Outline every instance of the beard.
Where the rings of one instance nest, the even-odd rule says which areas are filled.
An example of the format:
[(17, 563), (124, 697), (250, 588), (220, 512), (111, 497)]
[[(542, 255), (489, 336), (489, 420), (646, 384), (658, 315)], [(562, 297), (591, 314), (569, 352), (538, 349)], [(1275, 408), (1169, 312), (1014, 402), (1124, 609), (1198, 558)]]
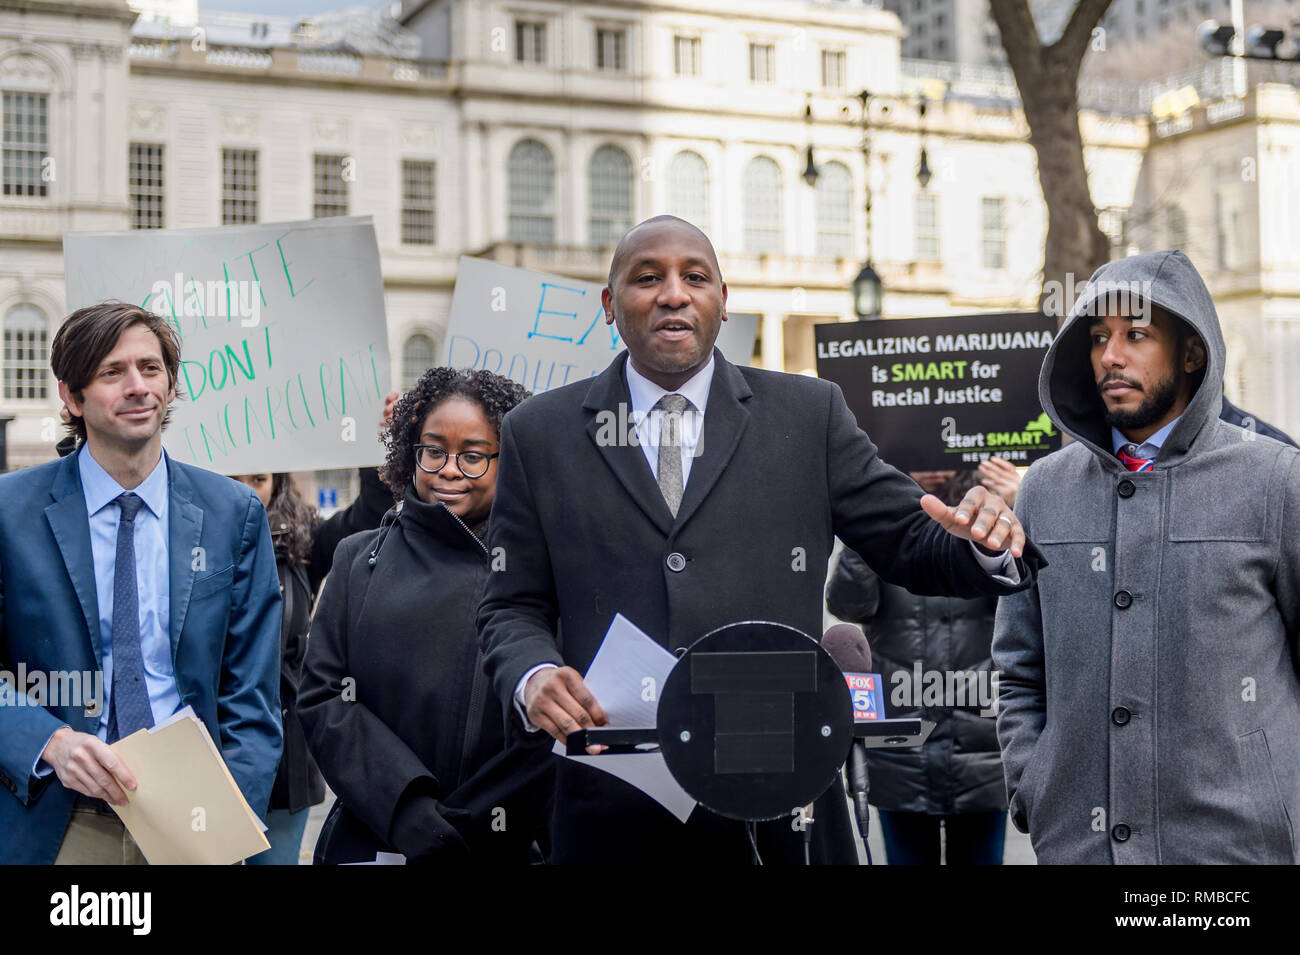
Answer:
[[(1181, 375), (1176, 369), (1170, 376), (1155, 383), (1149, 391), (1142, 389), (1147, 396), (1136, 409), (1111, 411), (1106, 407), (1103, 396), (1103, 407), (1107, 424), (1123, 432), (1145, 428), (1160, 421), (1169, 411), (1176, 401), (1181, 383)], [(1115, 376), (1108, 376), (1098, 385), (1099, 395), (1101, 386), (1110, 381), (1121, 380), (1132, 386), (1137, 387), (1135, 382)]]

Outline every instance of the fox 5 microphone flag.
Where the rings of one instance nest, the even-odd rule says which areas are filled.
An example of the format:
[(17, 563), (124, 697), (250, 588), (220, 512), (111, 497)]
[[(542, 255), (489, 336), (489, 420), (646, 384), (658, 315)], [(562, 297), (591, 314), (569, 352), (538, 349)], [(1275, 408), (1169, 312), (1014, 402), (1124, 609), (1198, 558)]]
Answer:
[(855, 722), (885, 719), (885, 714), (881, 689), (881, 678), (879, 674), (846, 672), (844, 675), (852, 698), (853, 716)]

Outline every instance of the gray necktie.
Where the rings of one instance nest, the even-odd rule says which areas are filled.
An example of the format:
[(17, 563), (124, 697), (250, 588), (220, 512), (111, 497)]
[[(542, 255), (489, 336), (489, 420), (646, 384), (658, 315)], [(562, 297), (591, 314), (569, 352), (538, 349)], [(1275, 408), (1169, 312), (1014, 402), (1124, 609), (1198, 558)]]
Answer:
[(682, 413), (689, 404), (686, 398), (678, 394), (669, 394), (661, 398), (654, 407), (662, 413), (659, 437), (657, 477), (659, 486), (671, 513), (676, 517), (682, 498), (684, 489), (682, 467), (681, 442)]
[(109, 744), (142, 728), (151, 728), (154, 724), (145, 677), (140, 640), (138, 597), (134, 548), (135, 518), (143, 502), (139, 496), (128, 492), (115, 499), (121, 512), (118, 530), (114, 572), (113, 602), (111, 628), (113, 667), (108, 733)]

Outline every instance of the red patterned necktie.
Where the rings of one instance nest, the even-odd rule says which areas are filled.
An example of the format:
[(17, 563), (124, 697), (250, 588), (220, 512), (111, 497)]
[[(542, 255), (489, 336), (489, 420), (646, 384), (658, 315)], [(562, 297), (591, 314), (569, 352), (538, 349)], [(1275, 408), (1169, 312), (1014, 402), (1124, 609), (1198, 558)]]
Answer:
[(1143, 458), (1137, 455), (1138, 447), (1130, 443), (1121, 447), (1117, 453), (1118, 458), (1130, 472), (1139, 472), (1152, 470), (1154, 465), (1154, 459)]

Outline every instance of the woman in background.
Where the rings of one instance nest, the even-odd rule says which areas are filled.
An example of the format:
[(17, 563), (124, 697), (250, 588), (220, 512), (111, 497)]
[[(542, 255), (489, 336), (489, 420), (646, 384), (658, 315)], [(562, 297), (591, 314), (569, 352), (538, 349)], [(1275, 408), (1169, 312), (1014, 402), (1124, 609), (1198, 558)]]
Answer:
[[(840, 555), (827, 588), (827, 608), (835, 617), (864, 626), (871, 648), (874, 668), (880, 675), (886, 712), (889, 717), (920, 717), (937, 724), (923, 747), (904, 750), (868, 750), (869, 802), (877, 807), (888, 864), (952, 865), (993, 865), (1002, 863), (1007, 817), (1006, 793), (993, 709), (997, 692), (992, 680), (991, 644), (997, 597), (969, 599), (914, 595), (903, 588), (880, 580), (858, 553), (846, 548)], [(910, 475), (926, 493), (937, 494), (946, 505), (955, 505), (978, 482), (1014, 505), (1020, 475), (1011, 463), (996, 458), (983, 462), (978, 471), (914, 472)], [(959, 671), (972, 674), (961, 699), (928, 700), (914, 678), (917, 664), (924, 673), (939, 673), (945, 688), (952, 684), (947, 675)]]
[[(310, 808), (324, 800), (324, 785), (308, 750), (298, 714), (297, 696), (306, 652), (311, 613), (319, 587), (330, 570), (337, 544), (348, 535), (378, 526), (392, 499), (376, 468), (360, 468), (360, 493), (355, 502), (323, 521), (316, 509), (303, 499), (288, 473), (261, 473), (235, 476), (254, 490), (266, 510), (274, 545), (282, 599), (280, 698), (284, 735), (283, 752), (272, 790), (266, 821), (270, 848), (246, 860), (248, 865), (297, 865)], [(392, 392), (386, 400), (380, 428), (387, 428), (398, 396)]]

